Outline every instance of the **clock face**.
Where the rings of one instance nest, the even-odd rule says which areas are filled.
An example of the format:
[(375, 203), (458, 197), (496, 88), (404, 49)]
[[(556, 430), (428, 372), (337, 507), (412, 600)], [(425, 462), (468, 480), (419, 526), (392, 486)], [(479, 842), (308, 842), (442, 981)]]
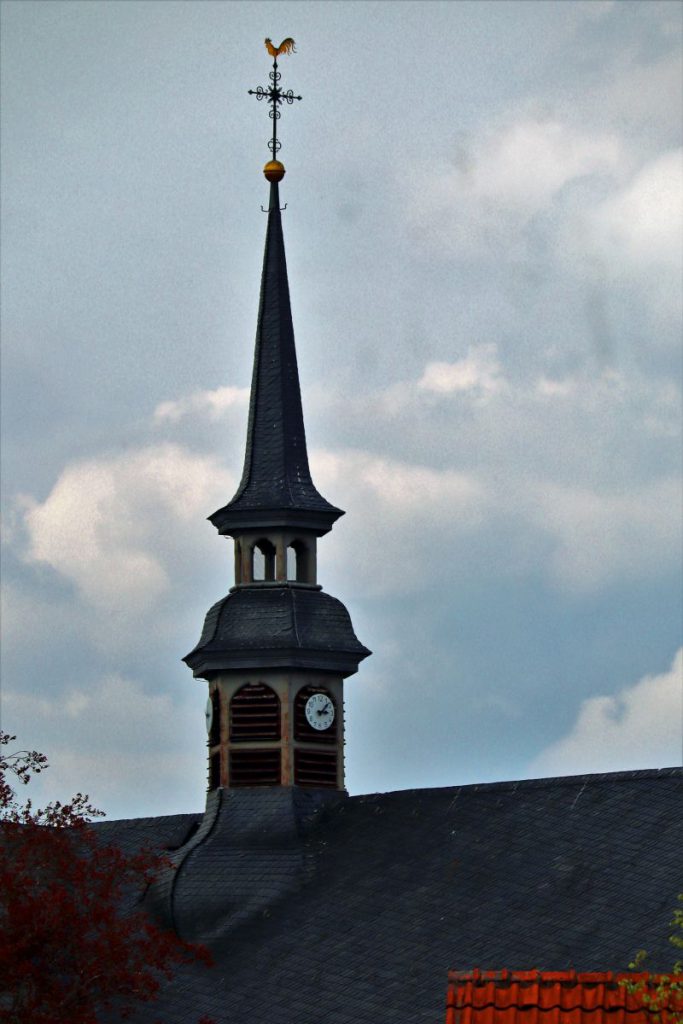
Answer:
[(206, 728), (208, 733), (210, 733), (213, 721), (213, 703), (210, 695), (207, 701), (205, 710)]
[(334, 721), (335, 713), (333, 704), (329, 696), (323, 693), (318, 693), (312, 695), (307, 701), (305, 707), (305, 715), (308, 722), (313, 728), (319, 731), (323, 731), (329, 728)]

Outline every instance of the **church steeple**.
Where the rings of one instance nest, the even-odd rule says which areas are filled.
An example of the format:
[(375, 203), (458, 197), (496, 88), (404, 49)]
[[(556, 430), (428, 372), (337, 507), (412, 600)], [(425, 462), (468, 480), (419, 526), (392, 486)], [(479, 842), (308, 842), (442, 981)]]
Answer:
[(317, 544), (343, 512), (324, 499), (314, 486), (309, 470), (290, 303), (278, 185), (286, 171), (276, 156), (280, 145), (277, 135), (278, 104), (301, 98), (280, 89), (276, 54), (294, 49), (290, 38), (277, 49), (267, 45), (274, 58), (270, 89), (254, 91), (258, 99), (269, 98), (273, 123), (270, 160), (263, 169), (271, 185), (244, 468), (238, 491), (230, 502), (209, 517), (218, 530), (234, 539), (235, 581), (229, 593), (208, 611), (199, 643), (184, 659), (195, 675), (208, 680), (209, 791), (249, 787), (290, 787), (344, 791), (343, 679), (356, 672), (360, 662), (371, 653), (355, 636), (348, 612), (341, 602), (324, 592), (317, 580)]
[(232, 534), (235, 529), (282, 526), (311, 528), (319, 535), (326, 533), (343, 512), (324, 499), (313, 485), (309, 469), (290, 302), (278, 183), (272, 180), (270, 187), (270, 199), (262, 275), (244, 469), (239, 488), (230, 502), (209, 517), (221, 534)]

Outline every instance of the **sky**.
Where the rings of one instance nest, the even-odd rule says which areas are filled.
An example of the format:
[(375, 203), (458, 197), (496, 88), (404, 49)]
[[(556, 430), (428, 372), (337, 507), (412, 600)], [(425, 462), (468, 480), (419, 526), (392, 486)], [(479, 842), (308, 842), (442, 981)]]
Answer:
[(233, 584), (231, 546), (205, 519), (231, 497), (241, 474), (265, 224), (268, 112), (246, 91), (267, 84), (270, 64), (262, 39), (294, 36), (297, 53), (281, 59), (284, 86), (303, 96), (280, 120), (283, 218), (309, 452), (314, 482), (326, 498), (347, 513), (319, 545), (319, 583), (348, 606), (358, 638), (374, 652), (346, 682), (346, 785), (354, 793), (676, 765), (683, 759), (681, 495), (681, 5), (654, 0), (260, 3), (14, 0), (2, 7), (2, 599), (2, 727), (47, 754), (52, 768), (37, 781), (36, 799), (65, 798), (80, 789), (113, 818), (202, 810), (206, 783), (205, 684), (180, 661), (198, 640), (205, 612)]

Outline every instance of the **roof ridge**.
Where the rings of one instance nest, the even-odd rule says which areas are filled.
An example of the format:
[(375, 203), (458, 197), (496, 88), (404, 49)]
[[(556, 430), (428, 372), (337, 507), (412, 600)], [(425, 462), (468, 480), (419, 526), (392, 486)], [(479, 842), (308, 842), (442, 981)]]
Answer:
[(100, 828), (101, 826), (131, 824), (140, 824), (145, 822), (158, 824), (164, 821), (175, 821), (182, 818), (193, 819), (201, 819), (203, 815), (202, 811), (185, 812), (181, 811), (174, 814), (147, 815), (137, 817), (115, 818), (107, 818), (97, 821), (92, 821), (88, 823), (90, 827)]
[(470, 783), (460, 785), (392, 790), (382, 792), (351, 794), (350, 799), (360, 799), (379, 796), (395, 796), (411, 793), (458, 792), (463, 790), (474, 791), (486, 790), (497, 791), (513, 791), (520, 788), (531, 789), (552, 786), (571, 786), (621, 781), (644, 780), (661, 777), (683, 777), (683, 766), (673, 766), (661, 768), (638, 769), (601, 773), (594, 773), (515, 780), (504, 780), (492, 782)]
[[(521, 788), (526, 789), (543, 788), (551, 786), (572, 786), (612, 782), (645, 781), (649, 779), (670, 777), (683, 779), (683, 766), (672, 766), (663, 768), (637, 769), (614, 772), (527, 779), (465, 784), (452, 786), (415, 788), (369, 793), (350, 794), (348, 800), (358, 801), (370, 798), (398, 796), (410, 794), (454, 793), (464, 791), (474, 792), (484, 790), (493, 791), (514, 791)], [(136, 818), (109, 818), (99, 822), (92, 822), (91, 827), (97, 828), (111, 824), (141, 823), (145, 822), (156, 823), (165, 820), (175, 820), (183, 818), (201, 819), (202, 811), (152, 816), (144, 816)]]

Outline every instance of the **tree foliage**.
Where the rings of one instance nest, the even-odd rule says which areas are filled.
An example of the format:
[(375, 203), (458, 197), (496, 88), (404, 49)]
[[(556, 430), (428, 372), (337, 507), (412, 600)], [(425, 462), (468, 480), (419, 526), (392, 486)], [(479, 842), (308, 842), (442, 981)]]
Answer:
[(207, 950), (182, 942), (177, 936), (154, 925), (141, 910), (121, 911), (127, 893), (143, 892), (167, 861), (149, 849), (128, 856), (116, 847), (101, 843), (89, 822), (103, 814), (89, 804), (87, 795), (79, 793), (68, 803), (53, 802), (36, 809), (30, 799), (20, 803), (10, 782), (24, 784), (48, 767), (45, 756), (36, 751), (7, 751), (15, 737), (0, 731), (0, 1020), (15, 1024), (97, 1024), (103, 1011), (114, 1008), (123, 1019), (129, 1015), (137, 1002), (153, 1000), (164, 982), (180, 964), (211, 961)]
[[(622, 982), (627, 991), (634, 995), (640, 1003), (653, 1024), (683, 1024), (683, 958), (678, 958), (669, 972), (653, 974), (642, 974), (631, 980), (627, 979)], [(674, 911), (670, 924), (674, 929), (668, 940), (677, 950), (683, 950), (683, 894), (679, 894), (677, 898), (679, 905)], [(639, 972), (643, 970), (648, 954), (646, 950), (640, 950), (629, 965), (630, 971)]]

